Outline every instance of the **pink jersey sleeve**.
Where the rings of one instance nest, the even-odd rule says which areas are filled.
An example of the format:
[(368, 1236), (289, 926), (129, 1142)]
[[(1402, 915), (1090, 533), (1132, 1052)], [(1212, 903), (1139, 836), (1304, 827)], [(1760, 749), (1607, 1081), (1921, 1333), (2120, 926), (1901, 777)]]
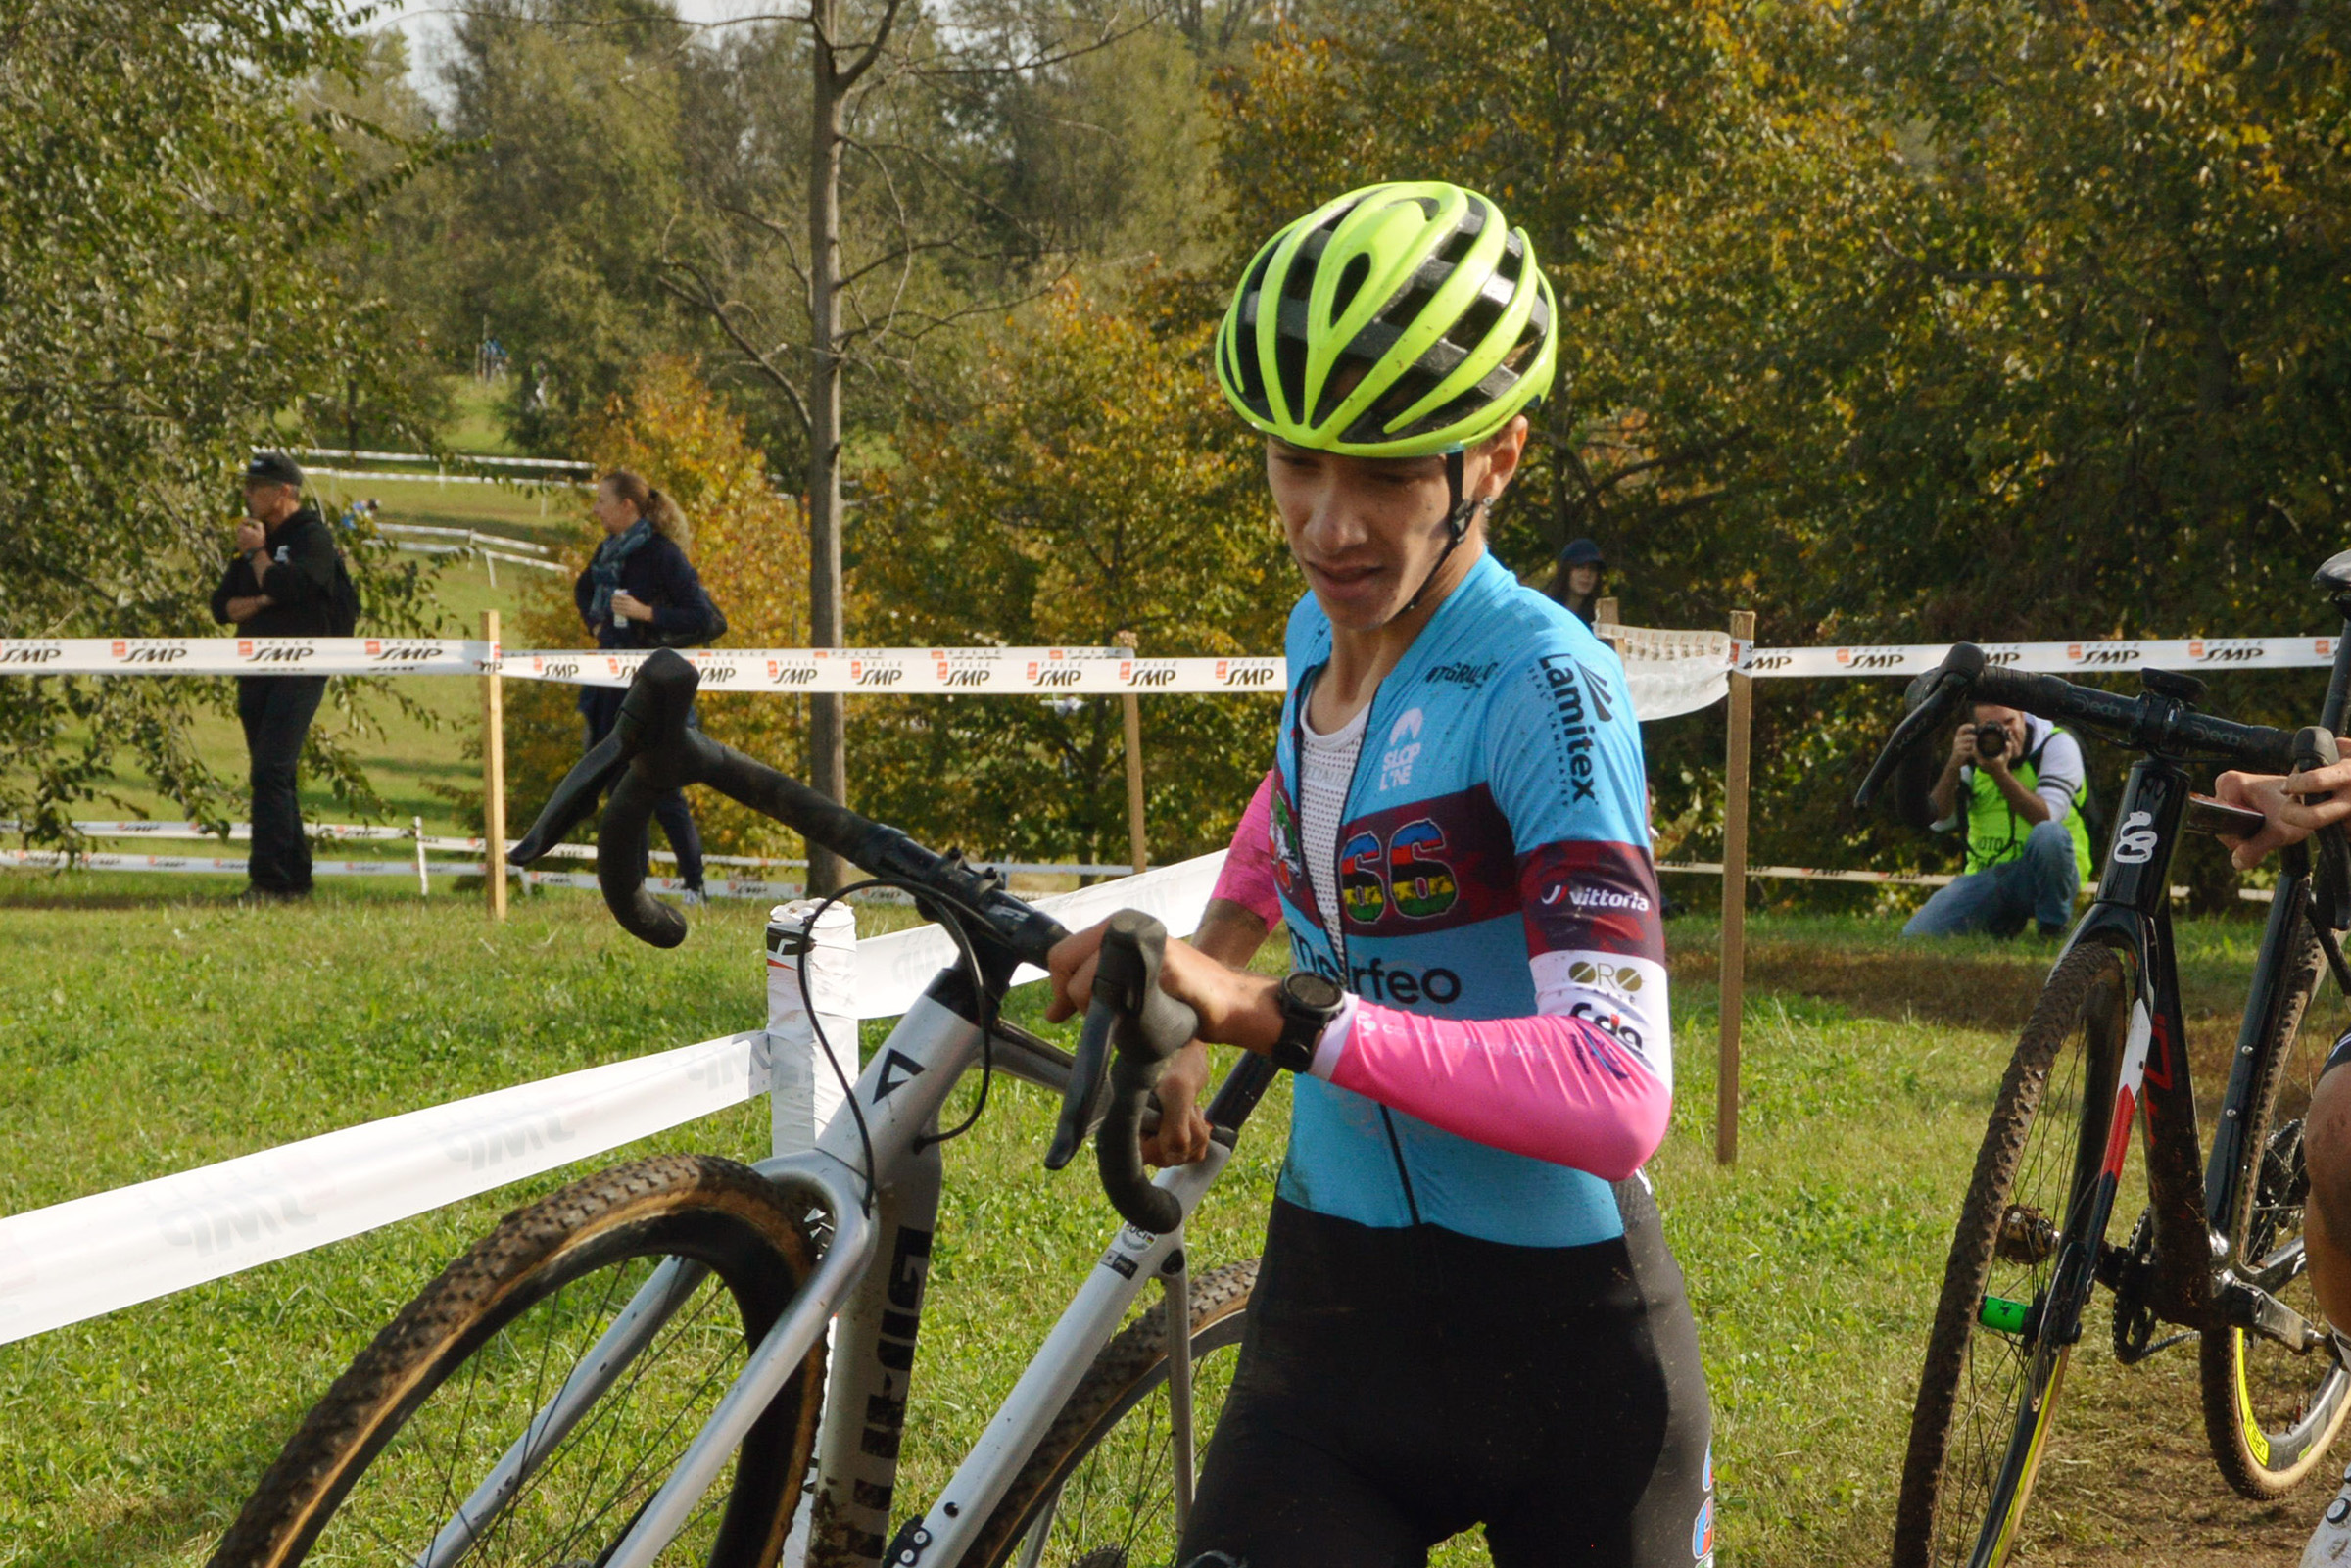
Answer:
[(1637, 1057), (1586, 1019), (1549, 1013), (1518, 1019), (1460, 1021), (1424, 1016), (1350, 997), (1346, 1012), (1325, 1031), (1313, 1068), (1314, 1074), (1474, 1142), (1590, 1172), (1609, 1181), (1627, 1179), (1655, 1152), (1667, 1128), (1671, 1089)]
[(1274, 882), (1271, 844), (1271, 791), (1275, 784), (1275, 774), (1267, 772), (1237, 827), (1212, 897), (1236, 903), (1262, 918), (1270, 929), (1280, 923), (1281, 915)]

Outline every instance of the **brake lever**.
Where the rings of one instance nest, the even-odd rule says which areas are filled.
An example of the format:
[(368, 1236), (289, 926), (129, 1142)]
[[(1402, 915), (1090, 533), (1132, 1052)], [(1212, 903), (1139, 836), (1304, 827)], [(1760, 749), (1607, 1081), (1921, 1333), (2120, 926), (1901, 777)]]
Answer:
[(520, 868), (533, 864), (569, 836), (570, 832), (596, 811), (603, 795), (629, 763), (619, 736), (613, 733), (589, 750), (556, 786), (526, 832), (504, 856), (508, 864)]
[(1168, 935), (1162, 923), (1140, 911), (1125, 910), (1111, 917), (1098, 956), (1089, 1005), (1054, 1138), (1044, 1160), (1048, 1169), (1062, 1169), (1073, 1159), (1089, 1131), (1095, 1131), (1098, 1167), (1105, 1193), (1124, 1219), (1147, 1231), (1161, 1235), (1180, 1225), (1181, 1208), (1174, 1196), (1151, 1183), (1139, 1153), (1155, 1091), (1170, 1059), (1195, 1036), (1199, 1023), (1194, 1010), (1165, 993), (1158, 984)]
[(1943, 724), (1988, 663), (1984, 651), (1973, 643), (1954, 643), (1941, 666), (1931, 676), (1926, 695), (1898, 724), (1874, 762), (1854, 797), (1855, 808), (1867, 811), (1885, 783), (1923, 737)]
[(1043, 1160), (1046, 1170), (1057, 1171), (1066, 1167), (1092, 1133), (1101, 1117), (1101, 1099), (1106, 1084), (1111, 1033), (1117, 1020), (1116, 1005), (1097, 994), (1089, 1004), (1066, 1085), (1056, 1131)]

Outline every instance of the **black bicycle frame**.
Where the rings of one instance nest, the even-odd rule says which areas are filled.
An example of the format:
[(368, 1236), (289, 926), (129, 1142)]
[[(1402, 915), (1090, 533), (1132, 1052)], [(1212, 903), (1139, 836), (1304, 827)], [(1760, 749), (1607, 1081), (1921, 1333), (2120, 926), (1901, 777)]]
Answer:
[[(2297, 848), (2282, 858), (2212, 1146), (2199, 1172), (2200, 1139), (2170, 913), (2170, 876), (2190, 788), (2186, 771), (2168, 758), (2149, 755), (2133, 766), (2125, 788), (2097, 895), (2068, 944), (2098, 943), (2128, 955), (2134, 972), (2135, 1001), (2146, 1014), (2144, 1065), (2123, 1062), (2118, 1082), (2118, 1127), (2082, 1227), (2069, 1226), (2079, 1267), (2095, 1267), (2117, 1191), (2131, 1110), (2142, 1107), (2154, 1235), (2155, 1279), (2150, 1304), (2165, 1320), (2203, 1330), (2261, 1313), (2263, 1305), (2224, 1276), (2248, 1261), (2231, 1257), (2228, 1236), (2242, 1197), (2240, 1182), (2258, 1179), (2259, 1163), (2245, 1158), (2254, 1102), (2278, 1066), (2271, 1058), (2291, 1045), (2279, 1026), (2288, 1006), (2298, 949), (2297, 923), (2306, 920), (2308, 857)], [(2338, 643), (2322, 724), (2330, 731), (2341, 726), (2351, 682), (2351, 622)], [(2216, 1302), (2216, 1286), (2229, 1286), (2230, 1301)], [(2049, 1325), (2070, 1337), (2079, 1325)]]

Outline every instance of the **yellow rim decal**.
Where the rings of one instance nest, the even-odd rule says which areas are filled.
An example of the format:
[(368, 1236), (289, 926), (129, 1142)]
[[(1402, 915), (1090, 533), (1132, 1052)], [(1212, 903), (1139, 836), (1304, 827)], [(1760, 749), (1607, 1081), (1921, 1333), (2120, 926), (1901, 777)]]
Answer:
[(2048, 1437), (2052, 1429), (2052, 1419), (2070, 1354), (2070, 1348), (2058, 1352), (2041, 1402), (2019, 1485), (2004, 1515), (1991, 1551), (1983, 1560), (1987, 1568), (1995, 1568), (2005, 1560), (2013, 1544), (2013, 1537), (2028, 1502)]
[(2256, 1463), (2267, 1467), (2270, 1461), (2271, 1446), (2253, 1406), (2246, 1373), (2243, 1329), (2231, 1329), (2231, 1354), (2233, 1359), (2241, 1424), (2246, 1445)]

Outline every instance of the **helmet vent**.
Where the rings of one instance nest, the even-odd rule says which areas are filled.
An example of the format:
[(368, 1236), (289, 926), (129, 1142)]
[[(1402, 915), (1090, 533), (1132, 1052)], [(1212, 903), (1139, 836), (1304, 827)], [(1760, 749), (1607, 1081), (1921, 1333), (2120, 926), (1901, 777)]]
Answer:
[(1302, 335), (1283, 332), (1277, 336), (1275, 346), (1275, 372), (1278, 377), (1283, 401), (1293, 420), (1298, 418), (1306, 404), (1305, 385), (1308, 347)]
[(1350, 259), (1343, 267), (1335, 287), (1331, 313), (1334, 318), (1344, 315), (1363, 284), (1367, 279), (1370, 268), (1370, 260), (1367, 255), (1359, 254)]

